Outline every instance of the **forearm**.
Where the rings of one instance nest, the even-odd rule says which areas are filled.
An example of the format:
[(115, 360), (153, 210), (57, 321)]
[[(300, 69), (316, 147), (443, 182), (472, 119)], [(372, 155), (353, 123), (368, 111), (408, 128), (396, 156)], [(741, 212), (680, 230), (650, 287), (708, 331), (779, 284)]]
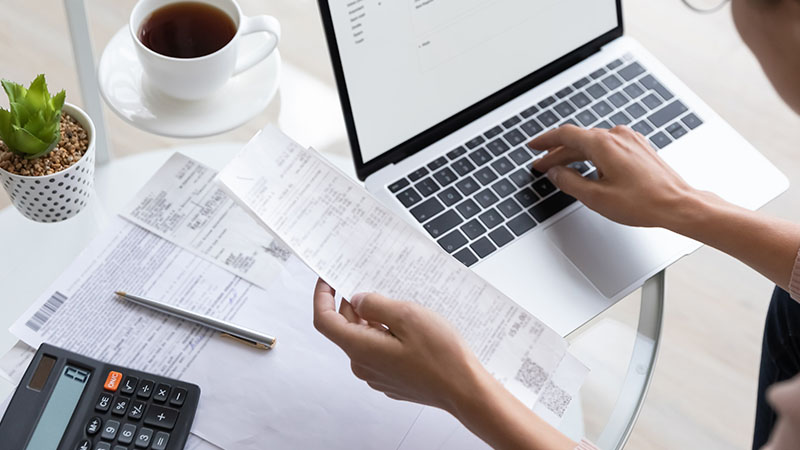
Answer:
[(725, 201), (713, 194), (702, 192), (694, 192), (679, 208), (679, 212), (668, 221), (671, 230), (709, 245), (738, 259), (754, 269), (784, 289), (788, 288), (800, 244), (800, 226), (791, 222), (741, 208)]

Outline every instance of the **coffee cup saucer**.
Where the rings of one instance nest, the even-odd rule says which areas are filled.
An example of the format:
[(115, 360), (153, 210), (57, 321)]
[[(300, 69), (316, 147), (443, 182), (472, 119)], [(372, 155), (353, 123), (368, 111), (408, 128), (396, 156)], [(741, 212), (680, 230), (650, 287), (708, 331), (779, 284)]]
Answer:
[[(167, 137), (194, 138), (216, 135), (238, 127), (254, 117), (266, 108), (278, 90), (281, 59), (277, 49), (266, 59), (247, 71), (233, 77), (219, 90), (207, 98), (190, 101), (177, 99), (164, 94), (148, 83), (135, 52), (134, 44), (127, 26), (119, 30), (112, 38), (104, 50), (98, 66), (98, 78), (101, 94), (111, 109), (124, 120), (145, 131)], [(243, 40), (240, 52), (248, 52), (250, 42)]]

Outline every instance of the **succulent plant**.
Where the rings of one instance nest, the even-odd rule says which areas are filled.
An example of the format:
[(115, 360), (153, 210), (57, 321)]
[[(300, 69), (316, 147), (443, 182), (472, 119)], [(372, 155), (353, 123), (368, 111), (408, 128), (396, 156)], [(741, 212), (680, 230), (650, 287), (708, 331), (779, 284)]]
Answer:
[(60, 139), (60, 126), (61, 112), (65, 99), (65, 94), (64, 90), (53, 96), (48, 92), (45, 77), (41, 74), (35, 78), (28, 89), (18, 84), (3, 79), (2, 85), (9, 99), (10, 110), (0, 109), (0, 138), (13, 153), (26, 158), (31, 159), (45, 155), (55, 147)]

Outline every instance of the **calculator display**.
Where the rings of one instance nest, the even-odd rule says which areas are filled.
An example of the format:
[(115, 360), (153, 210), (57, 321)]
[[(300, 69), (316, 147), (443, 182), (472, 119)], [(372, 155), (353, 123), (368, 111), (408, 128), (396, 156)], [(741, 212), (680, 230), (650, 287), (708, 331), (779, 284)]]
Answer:
[(55, 449), (58, 445), (84, 390), (90, 375), (90, 371), (78, 368), (67, 364), (63, 370), (46, 405), (39, 421), (25, 450), (50, 449)]

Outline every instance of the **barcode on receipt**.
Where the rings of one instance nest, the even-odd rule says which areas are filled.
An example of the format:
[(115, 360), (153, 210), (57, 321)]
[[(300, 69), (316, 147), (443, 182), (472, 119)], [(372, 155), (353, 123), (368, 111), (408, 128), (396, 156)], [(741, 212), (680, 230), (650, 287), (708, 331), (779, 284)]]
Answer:
[(39, 331), (52, 316), (63, 304), (67, 298), (64, 294), (56, 291), (26, 323), (26, 326), (34, 331)]

